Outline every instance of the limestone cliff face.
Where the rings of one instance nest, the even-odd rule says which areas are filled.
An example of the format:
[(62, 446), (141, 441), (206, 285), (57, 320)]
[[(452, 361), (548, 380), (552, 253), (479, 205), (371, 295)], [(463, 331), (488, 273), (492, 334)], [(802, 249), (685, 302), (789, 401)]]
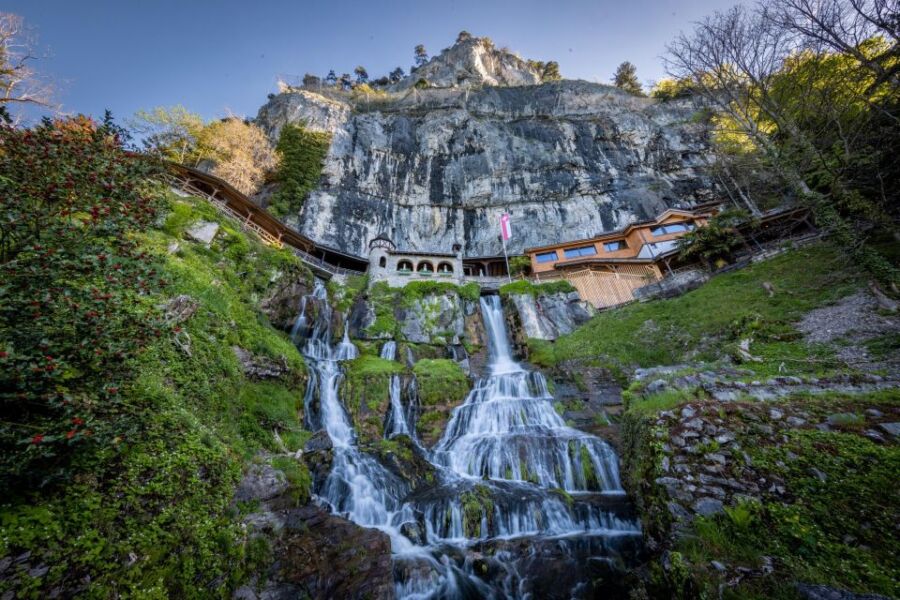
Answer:
[[(309, 127), (334, 134), (319, 189), (311, 194), (300, 214), (289, 221), (318, 242), (365, 256), (368, 240), (385, 231), (403, 249), (445, 251), (459, 242), (468, 256), (500, 254), (499, 216), (509, 211), (514, 230), (510, 251), (557, 241), (592, 236), (656, 214), (669, 207), (683, 206), (709, 198), (711, 183), (704, 171), (708, 161), (706, 129), (692, 119), (697, 109), (688, 101), (664, 103), (633, 97), (613, 87), (580, 81), (563, 81), (545, 84), (504, 87), (413, 89), (392, 93), (389, 100), (355, 100), (303, 91), (279, 94), (260, 110), (257, 121), (274, 138), (285, 123), (305, 121)], [(462, 58), (451, 63), (468, 73)]]

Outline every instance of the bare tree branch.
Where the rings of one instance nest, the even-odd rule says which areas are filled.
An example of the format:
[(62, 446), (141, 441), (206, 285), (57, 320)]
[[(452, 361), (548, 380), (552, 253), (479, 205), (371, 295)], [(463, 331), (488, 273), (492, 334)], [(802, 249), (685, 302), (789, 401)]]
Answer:
[(11, 104), (22, 105), (32, 105), (44, 107), (52, 107), (53, 86), (44, 78), (38, 75), (32, 67), (33, 62), (39, 59), (33, 37), (25, 26), (23, 18), (14, 14), (0, 12), (0, 107)]

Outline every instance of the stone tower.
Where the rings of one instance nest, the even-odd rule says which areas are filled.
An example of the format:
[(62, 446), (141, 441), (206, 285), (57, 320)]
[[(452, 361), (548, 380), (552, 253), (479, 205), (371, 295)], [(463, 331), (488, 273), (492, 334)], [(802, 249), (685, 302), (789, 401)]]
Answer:
[(390, 262), (390, 252), (395, 251), (395, 246), (391, 239), (385, 234), (381, 233), (369, 242), (369, 264), (370, 284), (388, 278), (388, 269)]

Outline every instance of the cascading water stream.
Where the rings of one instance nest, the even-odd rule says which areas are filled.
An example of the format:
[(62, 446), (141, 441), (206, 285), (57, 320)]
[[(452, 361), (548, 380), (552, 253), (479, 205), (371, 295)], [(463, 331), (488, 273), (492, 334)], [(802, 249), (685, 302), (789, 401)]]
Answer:
[[(488, 376), (478, 381), (464, 403), (456, 408), (441, 440), (430, 454), (417, 445), (417, 451), (434, 465), (438, 480), (426, 490), (411, 490), (408, 483), (358, 448), (351, 420), (337, 394), (342, 374), (339, 361), (355, 358), (359, 352), (349, 339), (346, 323), (342, 341), (331, 347), (331, 311), (320, 281), (311, 295), (318, 307), (302, 351), (312, 372), (305, 399), (307, 427), (325, 429), (333, 443), (332, 469), (317, 495), (335, 512), (362, 526), (377, 528), (390, 535), (395, 562), (395, 590), (397, 598), (526, 597), (526, 576), (518, 574), (514, 553), (497, 551), (491, 559), (503, 575), (486, 582), (465, 557), (468, 548), (475, 543), (499, 543), (524, 537), (540, 539), (631, 536), (639, 535), (637, 524), (596, 498), (622, 495), (615, 455), (603, 440), (568, 427), (554, 409), (542, 374), (525, 370), (513, 358), (498, 296), (482, 297), (481, 307), (489, 338), (490, 360)], [(390, 389), (391, 405), (385, 436), (413, 435), (414, 426), (402, 407), (399, 376), (393, 376)], [(415, 544), (400, 532), (410, 525), (424, 529), (425, 543)], [(381, 358), (396, 360), (396, 343), (390, 340), (382, 347)], [(473, 507), (472, 502), (478, 493), (491, 499)]]
[[(406, 435), (415, 440), (414, 427), (410, 425), (410, 412), (404, 409), (401, 398), (401, 383), (400, 376), (395, 374), (391, 378), (389, 390), (390, 400), (390, 406), (384, 435), (386, 439), (401, 435)], [(382, 346), (380, 357), (386, 360), (395, 361), (397, 347), (395, 341), (389, 340)]]

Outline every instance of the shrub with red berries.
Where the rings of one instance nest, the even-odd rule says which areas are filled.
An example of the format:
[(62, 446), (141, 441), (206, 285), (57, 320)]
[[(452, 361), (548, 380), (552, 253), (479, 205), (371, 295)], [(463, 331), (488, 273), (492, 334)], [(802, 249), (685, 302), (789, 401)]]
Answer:
[(29, 130), (0, 125), (0, 412), (0, 480), (36, 473), (59, 472), (85, 444), (101, 444), (119, 434), (130, 410), (119, 391), (127, 384), (129, 363), (160, 326), (150, 295), (161, 287), (153, 261), (139, 247), (135, 234), (151, 226), (163, 205), (157, 183), (159, 165), (124, 152), (114, 129), (83, 117), (45, 121)]

